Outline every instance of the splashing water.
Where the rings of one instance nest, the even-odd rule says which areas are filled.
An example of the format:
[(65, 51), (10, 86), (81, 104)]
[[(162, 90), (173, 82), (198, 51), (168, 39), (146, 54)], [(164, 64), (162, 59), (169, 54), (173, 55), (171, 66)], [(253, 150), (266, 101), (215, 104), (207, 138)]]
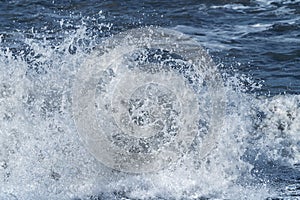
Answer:
[[(217, 123), (218, 118), (222, 115), (220, 80), (216, 75), (216, 69), (209, 58), (197, 44), (197, 42), (182, 34), (170, 30), (159, 28), (141, 28), (136, 30), (132, 30), (110, 38), (103, 47), (98, 47), (100, 52), (88, 59), (78, 74), (73, 93), (73, 103), (74, 117), (80, 134), (91, 152), (101, 161), (112, 168), (124, 171), (136, 173), (155, 171), (164, 167), (169, 163), (181, 157), (181, 153), (186, 152), (197, 134), (200, 143), (194, 146), (201, 146), (200, 152), (202, 158), (215, 146)], [(204, 132), (205, 128), (210, 130)]]
[[(216, 136), (213, 147), (204, 158), (197, 149), (201, 143), (200, 137), (196, 137), (187, 153), (163, 169), (152, 173), (140, 174), (129, 174), (113, 170), (99, 162), (88, 150), (77, 133), (73, 112), (72, 92), (78, 72), (91, 56), (94, 51), (99, 51), (98, 44), (102, 42), (88, 35), (86, 27), (82, 25), (74, 32), (55, 44), (46, 40), (24, 39), (25, 50), (18, 52), (4, 48), (0, 52), (0, 161), (0, 199), (7, 199), (110, 199), (117, 198), (138, 199), (262, 199), (282, 195), (282, 186), (286, 189), (283, 193), (297, 193), (297, 183), (299, 186), (299, 171), (298, 167), (300, 156), (300, 96), (286, 95), (271, 97), (250, 95), (244, 90), (258, 86), (247, 77), (238, 75), (232, 76), (223, 75), (224, 79), (220, 102), (223, 109), (222, 115), (218, 115), (218, 119), (201, 123), (203, 129), (212, 128)], [(286, 174), (292, 173), (294, 182), (290, 181), (290, 185), (285, 185), (278, 180), (283, 179), (284, 175), (272, 179), (269, 175), (271, 170), (277, 171), (283, 169), (293, 169)], [(203, 105), (208, 106), (200, 109), (212, 112), (209, 98), (217, 93), (208, 86), (208, 91), (202, 90), (202, 85), (193, 85), (194, 90), (207, 94), (199, 99), (206, 101)], [(206, 67), (199, 75), (215, 77), (218, 72)], [(117, 49), (108, 59), (113, 65), (119, 64), (113, 55), (124, 54)], [(136, 57), (148, 55), (137, 52)], [(93, 75), (95, 69), (85, 72)], [(162, 56), (159, 52), (154, 51), (154, 55)], [(168, 94), (167, 89), (159, 89)], [(168, 42), (162, 39), (162, 45)]]

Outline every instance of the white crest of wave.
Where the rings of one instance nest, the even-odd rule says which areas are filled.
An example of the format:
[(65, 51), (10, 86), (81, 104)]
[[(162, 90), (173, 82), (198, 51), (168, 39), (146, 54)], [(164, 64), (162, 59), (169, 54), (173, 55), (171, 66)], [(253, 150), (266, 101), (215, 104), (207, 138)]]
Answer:
[[(78, 69), (80, 63), (85, 59), (96, 42), (85, 35), (85, 26), (76, 31), (59, 44), (53, 46), (50, 42), (31, 39), (25, 41), (31, 50), (29, 55), (25, 53), (14, 55), (10, 50), (6, 49), (0, 52), (0, 191), (0, 199), (60, 199), (87, 198), (93, 194), (114, 195), (123, 194), (133, 198), (180, 198), (247, 199), (262, 199), (269, 196), (268, 188), (262, 184), (251, 185), (254, 178), (250, 175), (253, 165), (242, 159), (249, 144), (249, 138), (254, 137), (251, 133), (254, 129), (253, 121), (251, 117), (255, 115), (255, 98), (240, 92), (238, 80), (230, 86), (226, 86), (226, 93), (224, 100), (226, 107), (226, 115), (218, 131), (220, 140), (215, 142), (219, 145), (211, 154), (204, 159), (198, 160), (196, 154), (190, 153), (169, 168), (152, 174), (138, 175), (131, 175), (110, 170), (101, 164), (89, 154), (79, 140), (71, 114), (71, 103), (70, 94), (73, 78)], [(269, 116), (263, 119), (261, 130), (264, 134), (263, 140), (258, 139), (255, 145), (267, 150), (272, 158), (277, 156), (288, 160), (292, 163), (299, 160), (299, 96), (281, 96), (270, 100), (258, 100), (262, 104), (258, 107)], [(287, 153), (278, 151), (281, 146), (287, 149)], [(281, 121), (282, 132), (275, 126)], [(83, 44), (83, 39), (89, 42)]]

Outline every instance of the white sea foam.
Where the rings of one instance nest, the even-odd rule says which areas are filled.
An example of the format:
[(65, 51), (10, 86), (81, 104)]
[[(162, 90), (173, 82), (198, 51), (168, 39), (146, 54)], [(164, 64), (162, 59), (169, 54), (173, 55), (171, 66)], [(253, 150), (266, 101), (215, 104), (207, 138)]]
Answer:
[[(269, 160), (279, 160), (287, 163), (291, 166), (299, 161), (299, 96), (279, 96), (271, 99), (267, 98), (258, 99), (243, 92), (245, 80), (251, 83), (251, 80), (239, 75), (226, 79), (224, 86), (225, 93), (223, 98), (225, 111), (225, 116), (220, 121), (220, 129), (216, 130), (219, 136), (216, 142), (217, 146), (206, 158), (200, 159), (193, 150), (168, 168), (151, 174), (134, 175), (114, 171), (102, 165), (88, 152), (80, 140), (71, 113), (71, 101), (70, 94), (74, 76), (80, 65), (89, 55), (89, 51), (96, 42), (86, 36), (84, 26), (66, 37), (60, 44), (54, 46), (48, 42), (32, 39), (23, 41), (32, 49), (30, 54), (15, 55), (8, 49), (1, 50), (0, 55), (0, 183), (0, 199), (60, 199), (87, 198), (91, 195), (124, 195), (130, 198), (186, 198), (190, 199), (204, 197), (215, 199), (262, 199), (272, 195), (269, 184), (263, 183), (257, 183), (251, 173), (253, 162), (243, 158), (247, 150), (253, 146), (258, 149), (257, 155), (265, 153)], [(259, 121), (255, 120), (258, 111), (265, 113), (266, 117)], [(82, 39), (89, 40), (90, 45), (81, 43)], [(70, 47), (77, 52), (70, 51)]]

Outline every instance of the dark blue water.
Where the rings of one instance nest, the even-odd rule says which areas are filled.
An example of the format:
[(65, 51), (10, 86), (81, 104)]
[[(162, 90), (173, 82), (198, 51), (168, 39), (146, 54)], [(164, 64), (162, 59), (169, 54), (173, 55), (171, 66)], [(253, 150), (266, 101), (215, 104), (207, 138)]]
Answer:
[[(227, 0), (145, 1), (74, 1), (68, 0), (58, 1), (0, 0), (0, 116), (0, 140), (0, 199), (48, 199), (47, 195), (53, 199), (231, 199), (300, 199), (300, 24), (300, 0)], [(101, 170), (93, 158), (83, 158), (86, 152), (81, 146), (77, 136), (69, 136), (76, 131), (70, 115), (69, 94), (73, 79), (79, 66), (98, 44), (106, 38), (126, 30), (146, 26), (157, 26), (172, 29), (192, 36), (210, 53), (224, 80), (224, 85), (228, 88), (227, 117), (222, 127), (229, 139), (224, 139), (224, 150), (227, 143), (233, 153), (216, 154), (208, 171), (202, 169), (203, 177), (197, 174), (197, 170), (187, 173), (183, 171), (172, 174), (147, 177), (139, 176), (132, 177), (122, 174), (112, 181), (108, 177), (103, 181), (94, 177), (104, 176), (108, 169)], [(188, 176), (196, 176), (197, 180), (186, 181)], [(178, 185), (168, 187), (173, 178)], [(154, 185), (161, 181), (165, 184)]]
[[(223, 63), (230, 66), (234, 63), (240, 63), (242, 67), (234, 66), (240, 71), (252, 75), (254, 79), (264, 81), (263, 91), (276, 94), (285, 92), (290, 93), (299, 93), (299, 11), (299, 1), (248, 1), (183, 1), (179, 2), (165, 1), (128, 1), (124, 2), (114, 1), (29, 1), (2, 1), (0, 9), (1, 17), (1, 31), (4, 40), (10, 44), (14, 41), (17, 41), (16, 34), (21, 31), (25, 37), (34, 37), (32, 31), (45, 35), (48, 40), (57, 40), (61, 38), (66, 29), (75, 29), (85, 21), (89, 34), (94, 37), (100, 37), (104, 35), (146, 25), (156, 25), (166, 27), (172, 27), (183, 32), (195, 36), (200, 43), (207, 48)], [(100, 30), (98, 26), (100, 23), (113, 24), (111, 31)], [(59, 22), (66, 19), (71, 24), (61, 27)], [(103, 13), (104, 19), (98, 16), (99, 11)]]

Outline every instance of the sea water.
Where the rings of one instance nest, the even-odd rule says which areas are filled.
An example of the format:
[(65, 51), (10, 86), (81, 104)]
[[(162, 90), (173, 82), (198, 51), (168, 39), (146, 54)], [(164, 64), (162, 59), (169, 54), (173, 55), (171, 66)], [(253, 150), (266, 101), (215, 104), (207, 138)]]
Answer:
[[(0, 5), (0, 128), (0, 199), (300, 199), (300, 98), (299, 17), (300, 1), (248, 1), (185, 1), (179, 2), (134, 1), (124, 2), (104, 1), (100, 3), (92, 1), (2, 1)], [(159, 26), (178, 31), (191, 36), (205, 48), (212, 57), (222, 78), (223, 86), (222, 101), (223, 115), (218, 121), (217, 137), (214, 148), (204, 158), (191, 151), (165, 169), (145, 174), (130, 174), (110, 169), (94, 158), (83, 144), (77, 131), (72, 112), (72, 92), (77, 73), (83, 64), (101, 43), (111, 36), (126, 30), (150, 25)]]

